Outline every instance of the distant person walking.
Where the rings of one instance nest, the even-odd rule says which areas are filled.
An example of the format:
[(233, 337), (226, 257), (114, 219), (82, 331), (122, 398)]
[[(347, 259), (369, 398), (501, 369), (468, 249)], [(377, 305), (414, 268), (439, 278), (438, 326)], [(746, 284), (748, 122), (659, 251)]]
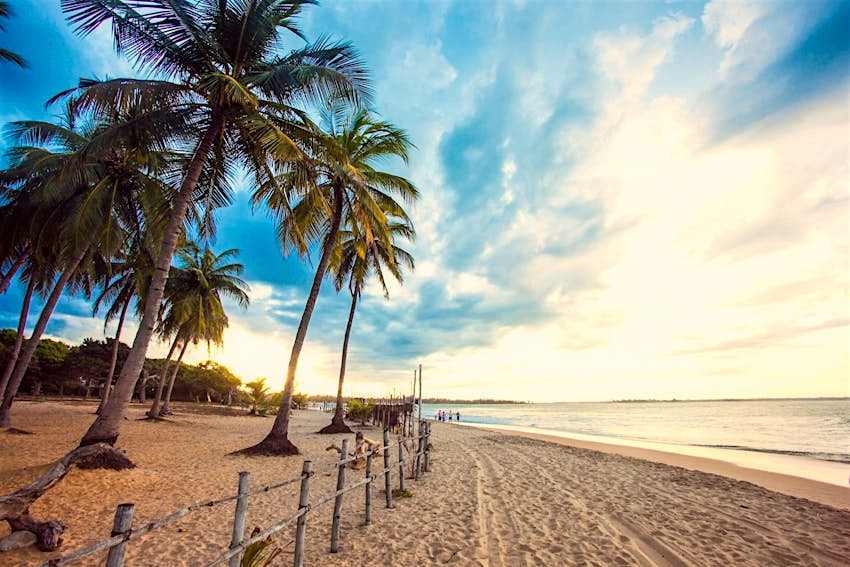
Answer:
[(452, 412), (453, 411), (449, 410), (448, 415), (448, 421), (451, 422), (452, 420)]
[(459, 411), (456, 411), (456, 421), (459, 422), (460, 420), (460, 415)]

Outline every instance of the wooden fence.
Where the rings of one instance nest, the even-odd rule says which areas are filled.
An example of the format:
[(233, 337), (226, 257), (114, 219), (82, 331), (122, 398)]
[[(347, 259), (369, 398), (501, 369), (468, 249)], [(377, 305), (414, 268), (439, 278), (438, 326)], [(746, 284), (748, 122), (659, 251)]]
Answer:
[[(390, 509), (394, 508), (393, 500), (392, 471), (398, 469), (398, 489), (405, 490), (404, 466), (409, 462), (414, 462), (414, 479), (419, 481), (423, 472), (430, 470), (430, 423), (421, 421), (416, 436), (399, 436), (391, 443), (388, 430), (383, 430), (383, 444), (363, 454), (349, 454), (349, 440), (343, 440), (340, 460), (327, 468), (313, 470), (311, 461), (304, 460), (301, 475), (250, 491), (250, 472), (239, 472), (237, 494), (184, 507), (166, 516), (132, 529), (134, 503), (120, 504), (116, 510), (110, 537), (78, 551), (48, 560), (36, 567), (51, 567), (69, 564), (96, 553), (107, 550), (106, 567), (123, 567), (126, 550), (130, 542), (196, 510), (210, 508), (229, 502), (236, 501), (231, 540), (227, 551), (208, 563), (207, 567), (228, 563), (229, 567), (238, 567), (244, 550), (249, 546), (296, 523), (294, 558), (294, 566), (303, 567), (307, 519), (319, 506), (334, 501), (331, 532), (330, 551), (335, 554), (339, 550), (340, 526), (343, 496), (347, 493), (359, 488), (364, 488), (364, 525), (370, 525), (372, 518), (372, 484), (383, 475), (386, 495), (385, 506)], [(300, 491), (297, 511), (249, 538), (244, 540), (245, 522), (250, 496), (268, 492), (300, 482)], [(336, 490), (311, 501), (310, 478), (335, 470), (337, 474)], [(365, 459), (365, 478), (346, 485), (346, 469), (351, 469), (350, 464)], [(373, 456), (383, 454), (383, 469), (374, 470)], [(404, 444), (407, 440), (416, 443), (416, 449), (404, 457)], [(395, 460), (391, 454), (396, 447), (398, 456)]]

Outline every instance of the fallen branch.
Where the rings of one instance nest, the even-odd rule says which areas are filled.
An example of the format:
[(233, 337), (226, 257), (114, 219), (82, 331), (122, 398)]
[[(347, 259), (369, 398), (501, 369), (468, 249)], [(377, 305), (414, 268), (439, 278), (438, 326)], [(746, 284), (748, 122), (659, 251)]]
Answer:
[(8, 523), (13, 533), (19, 531), (29, 531), (36, 535), (38, 548), (43, 551), (53, 551), (62, 544), (61, 536), (66, 526), (57, 520), (39, 521), (30, 516), (29, 509), (34, 502), (64, 478), (73, 464), (111, 463), (112, 468), (129, 468), (133, 466), (121, 450), (104, 443), (99, 443), (83, 447), (79, 447), (65, 455), (40, 477), (25, 487), (10, 495), (0, 496), (0, 520)]

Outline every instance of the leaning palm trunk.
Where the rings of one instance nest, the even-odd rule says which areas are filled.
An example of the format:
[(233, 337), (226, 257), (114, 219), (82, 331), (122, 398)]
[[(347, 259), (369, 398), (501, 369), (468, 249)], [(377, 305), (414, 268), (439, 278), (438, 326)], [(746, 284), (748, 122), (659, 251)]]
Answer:
[(187, 169), (179, 190), (175, 197), (173, 208), (157, 260), (155, 270), (145, 302), (144, 312), (132, 347), (109, 399), (100, 414), (80, 441), (80, 446), (103, 442), (114, 444), (118, 437), (123, 420), (145, 360), (147, 349), (151, 340), (159, 311), (170, 266), (192, 193), (197, 184), (214, 142), (223, 129), (224, 119), (222, 115), (214, 114), (208, 129), (199, 143)]
[(110, 395), (119, 349), (120, 336), (125, 319), (127, 310), (132, 299), (131, 295), (124, 304), (121, 311), (113, 345), (112, 353), (109, 372), (106, 381), (102, 397), (96, 413), (100, 414), (104, 406)]
[(26, 251), (21, 253), (10, 268), (8, 272), (0, 278), (0, 294), (5, 293), (9, 287), (15, 275), (19, 269), (27, 259), (30, 253)]
[(343, 386), (346, 368), (348, 346), (359, 293), (360, 292), (356, 291), (352, 293), (351, 306), (344, 338), (342, 351), (335, 412), (330, 424), (322, 429), (318, 432), (324, 434), (337, 433), (352, 433), (352, 430), (344, 423), (343, 408)]
[(17, 361), (23, 342), (26, 324), (28, 317), (31, 299), (35, 288), (35, 277), (32, 277), (29, 282), (22, 306), (17, 331), (17, 335), (5, 369), (0, 382), (0, 402), (4, 398), (4, 394)]
[(10, 411), (12, 403), (38, 345), (40, 339), (68, 281), (75, 271), (88, 250), (89, 244), (81, 247), (69, 261), (56, 283), (44, 307), (37, 323), (30, 337), (22, 350), (6, 389), (0, 411), (0, 427), (8, 428), (10, 424)]
[(159, 406), (171, 361), (175, 349), (178, 342), (178, 335), (173, 340), (166, 359), (161, 370), (156, 392), (150, 409), (147, 414), (149, 417), (154, 418), (158, 417), (159, 413)]
[(161, 410), (159, 412), (160, 417), (169, 413), (169, 405), (171, 397), (177, 374), (179, 370), (182, 359), (187, 349), (190, 340), (185, 340), (175, 365), (170, 377), (165, 400)]
[(335, 186), (334, 191), (334, 210), (331, 227), (324, 245), (321, 257), (299, 325), (291, 353), (281, 404), (270, 433), (258, 444), (235, 453), (238, 454), (271, 455), (292, 455), (299, 454), (298, 448), (288, 439), (288, 428), (291, 411), (292, 398), (294, 391), (295, 376), (299, 357), (305, 340), (308, 327), (319, 293), (324, 276), (330, 262), (331, 252), (336, 241), (342, 217), (343, 195), (341, 186)]

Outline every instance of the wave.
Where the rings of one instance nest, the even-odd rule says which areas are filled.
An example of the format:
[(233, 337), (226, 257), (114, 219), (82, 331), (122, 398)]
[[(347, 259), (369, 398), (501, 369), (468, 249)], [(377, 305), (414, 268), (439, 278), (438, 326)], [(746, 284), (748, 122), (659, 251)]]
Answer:
[(777, 454), (805, 457), (834, 462), (850, 464), (850, 454), (809, 451), (802, 451), (762, 448), (738, 445), (710, 444), (693, 444), (693, 446), (709, 448), (715, 448), (756, 452), (760, 453)]

